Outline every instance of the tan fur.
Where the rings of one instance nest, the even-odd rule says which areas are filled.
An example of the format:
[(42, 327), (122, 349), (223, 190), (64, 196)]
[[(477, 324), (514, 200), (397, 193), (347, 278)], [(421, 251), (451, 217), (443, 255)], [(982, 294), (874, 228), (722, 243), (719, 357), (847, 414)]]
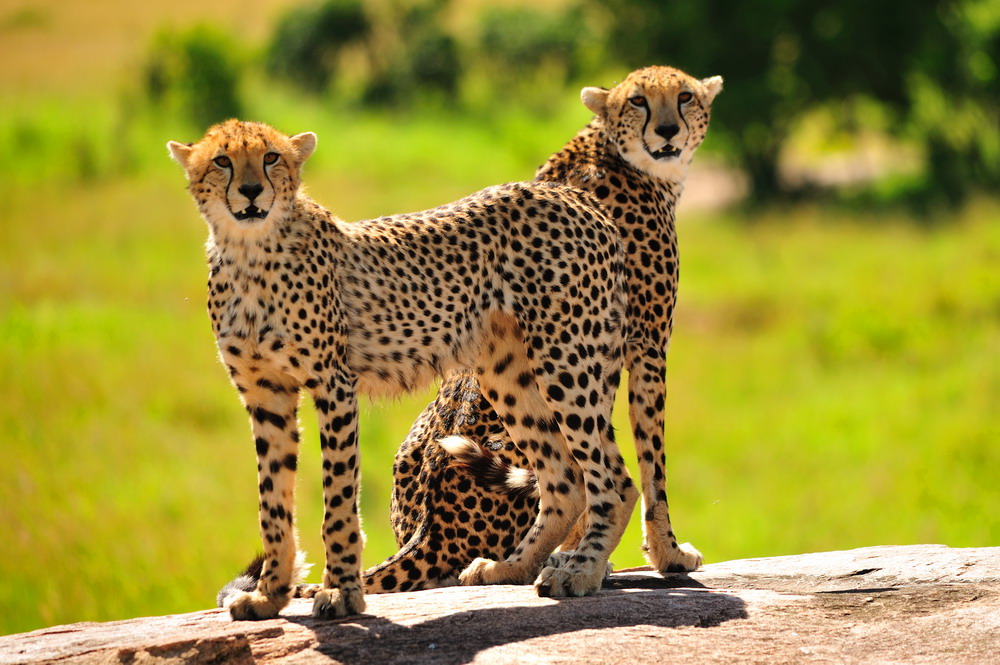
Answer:
[[(633, 72), (611, 90), (585, 88), (580, 95), (584, 104), (598, 115), (538, 170), (537, 180), (570, 184), (596, 194), (620, 231), (625, 245), (629, 309), (626, 367), (629, 371), (630, 414), (642, 478), (644, 548), (651, 563), (661, 572), (692, 570), (703, 561), (699, 552), (688, 544), (679, 544), (673, 533), (667, 505), (663, 433), (666, 359), (676, 300), (679, 264), (674, 223), (675, 209), (693, 155), (705, 137), (713, 101), (723, 86), (721, 77), (697, 79), (670, 67), (649, 67)], [(529, 496), (509, 497), (506, 489), (486, 484), (465, 466), (452, 466), (450, 453), (437, 442), (444, 437), (456, 436), (489, 450), (496, 460), (511, 468), (531, 469), (531, 463), (510, 439), (504, 418), (493, 411), (472, 371), (451, 373), (434, 402), (421, 414), (397, 454), (391, 519), (401, 551), (364, 573), (367, 590), (377, 592), (430, 588), (450, 579), (478, 557), (504, 559), (530, 527), (538, 508)], [(583, 533), (577, 528), (559, 547), (572, 553)], [(648, 151), (661, 152), (668, 144), (679, 152), (676, 157), (656, 159)], [(668, 139), (655, 133), (656, 127), (677, 124), (677, 132)], [(646, 110), (628, 100), (638, 95), (646, 99)], [(552, 568), (562, 566), (572, 555), (560, 554)], [(690, 100), (682, 104), (681, 94), (690, 93)]]
[[(261, 531), (266, 559), (257, 589), (226, 601), (234, 619), (274, 617), (292, 595), (296, 542), (293, 512), (299, 433), (296, 415), (300, 391), (307, 390), (316, 404), (324, 462), (324, 588), (315, 594), (314, 615), (333, 618), (364, 611), (360, 566), (363, 537), (357, 508), (358, 488), (357, 394), (411, 391), (454, 368), (472, 366), (492, 406), (513, 421), (510, 432), (541, 480), (540, 508), (532, 531), (507, 561), (480, 566), (474, 582), (529, 581), (583, 513), (588, 515), (587, 541), (571, 574), (539, 590), (560, 595), (596, 592), (623, 519), (621, 491), (630, 481), (623, 467), (604, 463), (621, 457), (606, 436), (622, 359), (625, 305), (620, 237), (592, 196), (579, 190), (543, 183), (518, 183), (491, 188), (434, 210), (347, 224), (332, 215), (300, 191), (300, 168), (317, 142), (311, 133), (287, 137), (265, 125), (232, 120), (215, 126), (194, 146), (170, 142), (170, 153), (185, 167), (190, 191), (209, 227), (209, 311), (220, 354), (250, 415), (258, 457)], [(584, 492), (582, 477), (596, 480)], [(570, 363), (563, 349), (576, 349)], [(582, 421), (601, 424), (585, 431)]]

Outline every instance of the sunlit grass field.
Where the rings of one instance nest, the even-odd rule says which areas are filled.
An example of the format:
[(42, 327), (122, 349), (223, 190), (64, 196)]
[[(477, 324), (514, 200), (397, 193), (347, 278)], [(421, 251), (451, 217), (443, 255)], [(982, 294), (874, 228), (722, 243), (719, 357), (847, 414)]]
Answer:
[[(212, 606), (216, 590), (258, 549), (255, 457), (246, 416), (217, 358), (205, 310), (205, 227), (185, 191), (182, 170), (166, 160), (166, 140), (196, 140), (196, 132), (169, 116), (129, 126), (127, 140), (95, 146), (87, 131), (106, 132), (122, 119), (113, 77), (94, 66), (91, 89), (65, 83), (33, 91), (22, 85), (0, 112), (1, 171), (9, 182), (0, 213), (0, 447), (6, 455), (0, 474), (0, 635), (58, 623), (188, 611)], [(671, 511), (679, 536), (696, 544), (710, 561), (882, 544), (940, 542), (955, 546), (1000, 545), (1000, 223), (1000, 203), (983, 199), (956, 213), (917, 221), (889, 211), (800, 207), (751, 213), (691, 213), (681, 218), (681, 293), (670, 357), (667, 432)], [(316, 130), (321, 142), (305, 173), (311, 194), (347, 220), (430, 207), (496, 182), (525, 178), (589, 118), (570, 91), (542, 118), (512, 100), (491, 118), (470, 119), (444, 107), (392, 114), (349, 111), (251, 89), (251, 114), (289, 132)], [(388, 522), (392, 456), (417, 414), (433, 395), (433, 390), (388, 403), (364, 403), (361, 424), (363, 510), (368, 540), (364, 563), (371, 565), (396, 550)], [(321, 513), (320, 459), (313, 415), (308, 405), (300, 414), (306, 433), (299, 475), (299, 522), (303, 546), (317, 559)], [(639, 522), (635, 518), (613, 560), (618, 567), (641, 564)], [(615, 417), (624, 450), (632, 446), (622, 398)], [(111, 178), (87, 176), (128, 151)], [(35, 146), (13, 155), (11, 145)]]
[[(720, 216), (682, 221), (683, 287), (670, 361), (668, 420), (670, 492), (677, 531), (700, 547), (709, 561), (876, 544), (942, 542), (955, 546), (994, 545), (1000, 540), (997, 399), (1000, 394), (1000, 231), (997, 206), (983, 202), (950, 224), (926, 231), (902, 220), (797, 209), (747, 220)], [(6, 549), (0, 560), (0, 629), (7, 633), (54, 623), (190, 610), (210, 606), (215, 591), (257, 547), (255, 462), (247, 420), (217, 360), (204, 308), (203, 226), (179, 184), (180, 174), (167, 171), (143, 179), (69, 188), (47, 187), (21, 192), (10, 201), (1, 246), (0, 426), (9, 462), (0, 468), (0, 526)], [(391, 456), (430, 393), (394, 402), (365, 405), (362, 418), (363, 510), (369, 538), (365, 559), (370, 564), (395, 551), (387, 520)], [(319, 553), (320, 461), (311, 412), (302, 410), (307, 435), (300, 467), (299, 520), (306, 549)], [(613, 559), (618, 566), (641, 564), (636, 520)], [(626, 449), (629, 441), (624, 409), (619, 407), (616, 420)], [(354, 204), (373, 213), (385, 210), (376, 198)], [(332, 204), (338, 199), (317, 183), (313, 193)], [(387, 181), (364, 191), (393, 188)]]

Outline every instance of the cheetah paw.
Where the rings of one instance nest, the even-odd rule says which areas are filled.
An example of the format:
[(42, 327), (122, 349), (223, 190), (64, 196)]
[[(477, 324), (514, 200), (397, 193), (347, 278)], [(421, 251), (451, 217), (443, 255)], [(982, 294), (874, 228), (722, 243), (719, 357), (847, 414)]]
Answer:
[(477, 558), (471, 562), (459, 576), (459, 582), (463, 585), (520, 584), (529, 584), (535, 575), (534, 571), (526, 571), (524, 565), (519, 562), (495, 561), (483, 558)]
[(322, 590), (322, 586), (318, 584), (308, 583), (302, 583), (295, 586), (294, 593), (294, 597), (299, 598), (314, 598), (317, 593)]
[(534, 585), (539, 596), (546, 597), (559, 597), (592, 595), (599, 591), (602, 583), (604, 570), (597, 566), (596, 572), (579, 571), (566, 568), (545, 567), (535, 581)]
[(229, 596), (226, 601), (226, 606), (234, 620), (263, 620), (275, 618), (288, 601), (287, 596), (269, 597), (256, 591), (252, 592), (243, 592)]
[[(572, 558), (577, 553), (572, 550), (564, 550), (566, 551), (555, 552), (548, 557), (543, 567), (560, 568), (564, 568), (568, 566)], [(608, 561), (606, 567), (604, 578), (610, 577), (614, 569), (612, 562)]]
[(315, 593), (312, 615), (320, 619), (334, 619), (343, 617), (353, 614), (361, 614), (366, 608), (363, 591), (357, 587), (343, 587), (337, 588), (322, 589)]
[(683, 573), (693, 571), (702, 565), (703, 558), (700, 552), (689, 543), (683, 543), (673, 547), (667, 548), (660, 546), (649, 546), (648, 551), (648, 558), (652, 566), (656, 568), (661, 574), (672, 573)]

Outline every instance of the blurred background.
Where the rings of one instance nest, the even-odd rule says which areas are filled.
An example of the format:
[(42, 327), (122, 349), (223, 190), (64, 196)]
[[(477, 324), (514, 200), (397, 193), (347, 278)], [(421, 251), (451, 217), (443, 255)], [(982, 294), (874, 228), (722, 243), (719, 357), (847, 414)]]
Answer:
[[(525, 179), (590, 119), (577, 96), (581, 85), (612, 85), (633, 69), (650, 64), (672, 64), (696, 76), (724, 76), (707, 140), (695, 161), (679, 217), (683, 277), (670, 358), (667, 433), (672, 513), (678, 533), (713, 561), (884, 544), (1000, 545), (1000, 64), (1000, 0), (860, 0), (679, 3), (660, 0), (325, 0), (123, 1), (0, 0), (0, 450), (0, 634), (60, 623), (178, 612), (210, 607), (217, 591), (257, 549), (255, 458), (245, 414), (217, 359), (205, 309), (204, 226), (187, 194), (181, 169), (167, 159), (166, 140), (196, 141), (209, 123), (232, 116), (265, 121), (288, 133), (316, 130), (321, 141), (304, 174), (311, 194), (346, 220), (428, 208), (498, 182)], [(388, 520), (392, 455), (432, 391), (362, 408), (363, 505), (370, 565), (396, 551)], [(298, 518), (304, 548), (320, 555), (320, 465), (312, 407), (305, 407)], [(642, 564), (637, 518), (612, 560), (618, 567)], [(623, 400), (615, 417), (624, 447), (631, 448)]]

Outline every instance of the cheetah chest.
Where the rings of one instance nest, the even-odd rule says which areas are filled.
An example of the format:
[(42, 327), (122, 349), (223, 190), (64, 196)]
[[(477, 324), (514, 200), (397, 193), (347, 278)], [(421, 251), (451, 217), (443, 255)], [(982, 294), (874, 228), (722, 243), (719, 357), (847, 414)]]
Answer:
[[(317, 361), (312, 358), (322, 345), (319, 334), (327, 332), (325, 323), (321, 326), (313, 319), (300, 315), (308, 306), (311, 310), (319, 304), (307, 302), (294, 287), (297, 275), (291, 271), (265, 270), (253, 272), (237, 270), (219, 270), (210, 278), (208, 308), (221, 356), (233, 375), (242, 374), (277, 373), (291, 377), (298, 383), (304, 383), (315, 374), (309, 370)], [(315, 291), (308, 290), (309, 300), (316, 300)]]

